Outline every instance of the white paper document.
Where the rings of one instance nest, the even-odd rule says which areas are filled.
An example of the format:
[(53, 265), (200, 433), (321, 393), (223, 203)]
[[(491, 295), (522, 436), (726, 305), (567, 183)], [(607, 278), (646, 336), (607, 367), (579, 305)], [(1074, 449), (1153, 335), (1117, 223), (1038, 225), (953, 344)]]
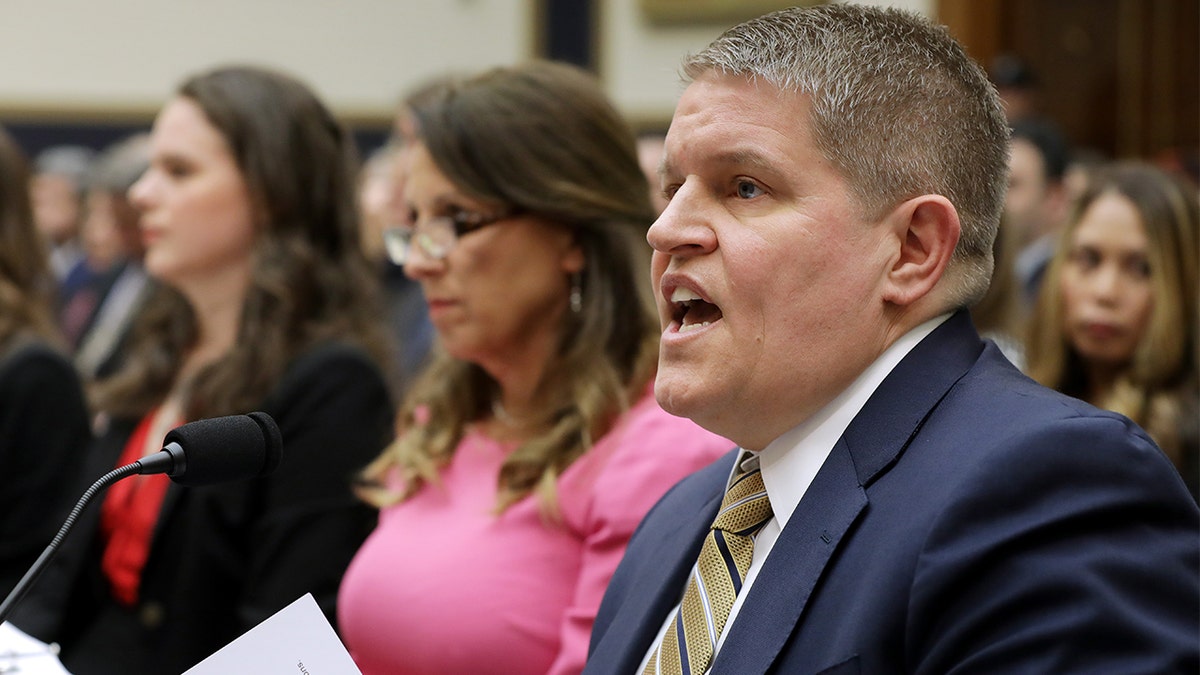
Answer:
[(22, 675), (69, 675), (58, 660), (56, 656), (58, 650), (57, 645), (48, 645), (24, 633), (10, 623), (0, 623), (0, 674), (12, 673)]
[(228, 675), (232, 673), (250, 673), (266, 675), (361, 675), (346, 649), (310, 594), (306, 594), (187, 671), (184, 675)]

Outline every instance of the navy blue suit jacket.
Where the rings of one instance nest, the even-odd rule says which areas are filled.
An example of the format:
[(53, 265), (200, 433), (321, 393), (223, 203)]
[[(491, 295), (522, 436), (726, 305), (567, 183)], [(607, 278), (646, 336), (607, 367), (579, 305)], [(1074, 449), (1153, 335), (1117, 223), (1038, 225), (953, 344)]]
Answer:
[[(1200, 666), (1200, 513), (1173, 466), (1141, 430), (1128, 420), (1045, 389), (1019, 373), (991, 343), (981, 342), (966, 313), (959, 313), (921, 342), (889, 375), (846, 430), (787, 523), (748, 595), (713, 666), (713, 673), (1068, 673), (1198, 673)], [(633, 674), (679, 595), (717, 508), (734, 454), (681, 482), (645, 517), (612, 580), (597, 616), (586, 674)]]

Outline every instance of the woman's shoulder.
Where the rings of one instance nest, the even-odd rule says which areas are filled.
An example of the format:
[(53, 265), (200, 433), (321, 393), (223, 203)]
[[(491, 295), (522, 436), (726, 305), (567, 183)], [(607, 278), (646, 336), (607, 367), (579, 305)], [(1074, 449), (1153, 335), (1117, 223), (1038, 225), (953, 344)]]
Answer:
[(364, 386), (384, 382), (383, 368), (373, 359), (364, 347), (349, 341), (325, 341), (313, 345), (298, 353), (286, 366), (275, 389), (276, 394), (300, 387), (309, 387), (315, 385), (330, 385), (362, 377)]
[(368, 400), (391, 409), (392, 404), (382, 367), (372, 359), (366, 349), (352, 342), (330, 341), (313, 345), (296, 356), (287, 366), (264, 403), (266, 409), (306, 409), (310, 406), (345, 408)]
[(61, 383), (73, 387), (79, 387), (79, 377), (68, 357), (59, 349), (43, 339), (30, 337), (16, 340), (0, 352), (0, 382), (4, 383), (6, 389), (18, 388), (53, 382)]
[(645, 448), (656, 448), (668, 453), (674, 448), (686, 453), (697, 452), (709, 454), (714, 446), (719, 448), (718, 456), (733, 446), (731, 442), (701, 427), (688, 418), (676, 416), (664, 410), (656, 401), (651, 390), (633, 404), (626, 413), (622, 415), (604, 440), (623, 446), (631, 444)]
[(620, 417), (612, 428), (581, 461), (594, 465), (592, 471), (629, 478), (634, 473), (645, 474), (649, 480), (675, 480), (719, 458), (734, 446), (732, 442), (704, 429), (689, 419), (672, 415), (659, 406), (651, 392), (637, 401)]
[(391, 436), (394, 409), (382, 371), (362, 348), (347, 343), (328, 343), (315, 346), (293, 360), (286, 369), (273, 391), (259, 407), (275, 420), (285, 440), (285, 461), (295, 467), (321, 467), (340, 477), (349, 468), (356, 471), (377, 455)]
[(621, 523), (621, 527), (632, 528), (659, 497), (680, 480), (718, 460), (735, 446), (732, 442), (700, 427), (689, 419), (672, 415), (661, 408), (650, 393), (633, 405), (594, 447), (564, 473), (560, 493), (568, 522)]
[(345, 340), (330, 340), (316, 343), (299, 352), (290, 362), (285, 370), (286, 374), (299, 373), (306, 373), (316, 370), (322, 370), (333, 365), (341, 366), (355, 364), (382, 371), (364, 347), (354, 342)]

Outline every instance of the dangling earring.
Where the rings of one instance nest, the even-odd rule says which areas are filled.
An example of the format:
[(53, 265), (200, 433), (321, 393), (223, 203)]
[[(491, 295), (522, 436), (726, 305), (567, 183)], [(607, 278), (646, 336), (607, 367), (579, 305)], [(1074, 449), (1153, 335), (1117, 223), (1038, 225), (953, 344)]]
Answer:
[(582, 310), (582, 300), (581, 279), (580, 274), (578, 272), (571, 274), (571, 285), (569, 297), (570, 309), (575, 314), (579, 314)]

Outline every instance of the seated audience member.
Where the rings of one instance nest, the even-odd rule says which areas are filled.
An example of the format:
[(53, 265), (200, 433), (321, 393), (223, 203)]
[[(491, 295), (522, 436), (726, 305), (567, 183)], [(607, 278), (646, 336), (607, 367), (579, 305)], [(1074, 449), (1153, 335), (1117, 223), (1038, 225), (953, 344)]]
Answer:
[(1067, 196), (1067, 214), (1073, 213), (1081, 197), (1089, 185), (1091, 175), (1112, 161), (1102, 152), (1092, 147), (1084, 146), (1073, 148), (1070, 154), (1070, 159), (1064, 172), (1063, 181)]
[(665, 209), (667, 202), (659, 183), (659, 170), (664, 148), (665, 132), (659, 131), (646, 131), (637, 136), (637, 148), (639, 163), (648, 181), (651, 199), (657, 215)]
[(386, 258), (386, 251), (383, 238), (383, 230), (393, 223), (393, 187), (397, 152), (393, 144), (389, 142), (370, 153), (358, 172), (357, 198), (360, 210), (360, 224), (362, 232), (362, 247), (368, 259)]
[(988, 74), (997, 91), (1007, 119), (1011, 123), (1038, 116), (1041, 105), (1041, 87), (1039, 79), (1030, 65), (1016, 54), (1009, 52), (998, 54), (992, 61)]
[(396, 368), (392, 385), (398, 391), (403, 391), (417, 376), (426, 363), (434, 334), (427, 307), (419, 284), (404, 275), (403, 267), (391, 261), (386, 252), (383, 231), (401, 220), (398, 192), (403, 181), (400, 149), (392, 143), (375, 151), (359, 171), (358, 199), (360, 208), (363, 247), (368, 259), (377, 271), (382, 282), (383, 297), (392, 341), (392, 354)]
[(46, 149), (37, 154), (34, 163), (34, 173), (30, 187), (34, 221), (38, 230), (50, 247), (51, 270), (61, 284), (74, 274), (77, 278), (83, 275), (80, 265), (83, 259), (83, 250), (79, 240), (79, 231), (83, 214), (83, 199), (86, 177), (94, 157), (94, 151), (86, 147), (74, 145), (58, 145)]
[(35, 222), (51, 247), (51, 262), (59, 283), (55, 312), (59, 331), (68, 348), (74, 351), (114, 278), (110, 267), (111, 257), (103, 242), (93, 236), (90, 251), (84, 236), (85, 200), (89, 175), (94, 165), (95, 152), (82, 146), (55, 146), (40, 153), (37, 158), (31, 189)]
[(0, 599), (5, 598), (54, 537), (78, 495), (72, 493), (89, 437), (87, 413), (79, 379), (66, 356), (57, 348), (58, 338), (50, 307), (54, 282), (45, 247), (33, 223), (29, 191), (30, 174), (24, 156), (4, 129), (0, 129)]
[(89, 174), (82, 234), (88, 264), (97, 270), (104, 269), (106, 276), (111, 278), (76, 346), (75, 364), (86, 379), (111, 372), (119, 359), (119, 351), (135, 314), (150, 294), (150, 283), (142, 263), (144, 253), (136, 208), (129, 202), (128, 191), (149, 165), (149, 136), (138, 134), (112, 144), (99, 155)]
[(100, 503), (84, 513), (53, 564), (14, 615), (13, 623), (30, 635), (62, 645), (61, 659), (71, 673), (178, 674), (308, 592), (333, 621), (337, 588), (346, 565), (373, 526), (375, 517), (351, 492), (352, 478), (389, 439), (394, 411), (381, 367), (386, 357), (386, 337), (372, 295), (375, 284), (360, 248), (354, 192), (356, 160), (349, 135), (306, 86), (284, 74), (248, 67), (226, 67), (188, 78), (156, 117), (151, 135), (151, 166), (131, 188), (130, 198), (141, 214), (146, 270), (159, 284), (134, 322), (128, 356), (117, 373), (97, 384), (93, 405), (102, 414), (89, 456), (89, 479), (161, 449), (165, 432), (187, 421), (261, 410), (274, 417), (283, 435), (283, 459), (278, 469), (268, 476), (202, 487), (180, 487), (161, 474), (113, 484)]
[(1027, 118), (1012, 123), (1009, 162), (1009, 186), (1005, 200), (1005, 225), (1016, 240), (1016, 256), (1010, 262), (1014, 267), (1021, 294), (1023, 316), (1027, 316), (1035, 300), (1046, 266), (1053, 255), (1069, 210), (1070, 198), (1064, 179), (1069, 159), (1069, 145), (1053, 124), (1040, 118)]
[(338, 602), (345, 642), (364, 674), (449, 673), (578, 673), (582, 668), (593, 618), (603, 590), (641, 516), (673, 483), (727, 451), (732, 444), (660, 409), (650, 394), (658, 343), (646, 275), (649, 253), (644, 234), (654, 216), (630, 131), (592, 77), (569, 65), (538, 62), (488, 72), (446, 88), (413, 108), (417, 136), (405, 185), (410, 226), (392, 235), (407, 273), (422, 284), (439, 338), (432, 364), (410, 391), (400, 413), (398, 440), (367, 470), (363, 495), (381, 509), (379, 525), (347, 570)]
[(1200, 380), (1197, 368), (1200, 231), (1196, 190), (1181, 180), (1145, 163), (1121, 162), (1094, 173), (1051, 266), (1030, 329), (1028, 373), (1039, 382), (1097, 406), (1122, 413), (1142, 426), (1176, 463), (1195, 497), (1200, 500)]
[(595, 618), (586, 674), (664, 673), (1192, 673), (1200, 671), (1200, 512), (1172, 464), (1135, 423), (1032, 382), (977, 333), (966, 310), (986, 292), (1005, 190), (1008, 126), (995, 90), (947, 30), (912, 12), (859, 3), (830, 3), (773, 12), (730, 29), (683, 64), (686, 84), (667, 135), (662, 182), (670, 204), (648, 231), (662, 332), (654, 394), (663, 407), (737, 443), (741, 448), (679, 482), (649, 513), (632, 537)]

